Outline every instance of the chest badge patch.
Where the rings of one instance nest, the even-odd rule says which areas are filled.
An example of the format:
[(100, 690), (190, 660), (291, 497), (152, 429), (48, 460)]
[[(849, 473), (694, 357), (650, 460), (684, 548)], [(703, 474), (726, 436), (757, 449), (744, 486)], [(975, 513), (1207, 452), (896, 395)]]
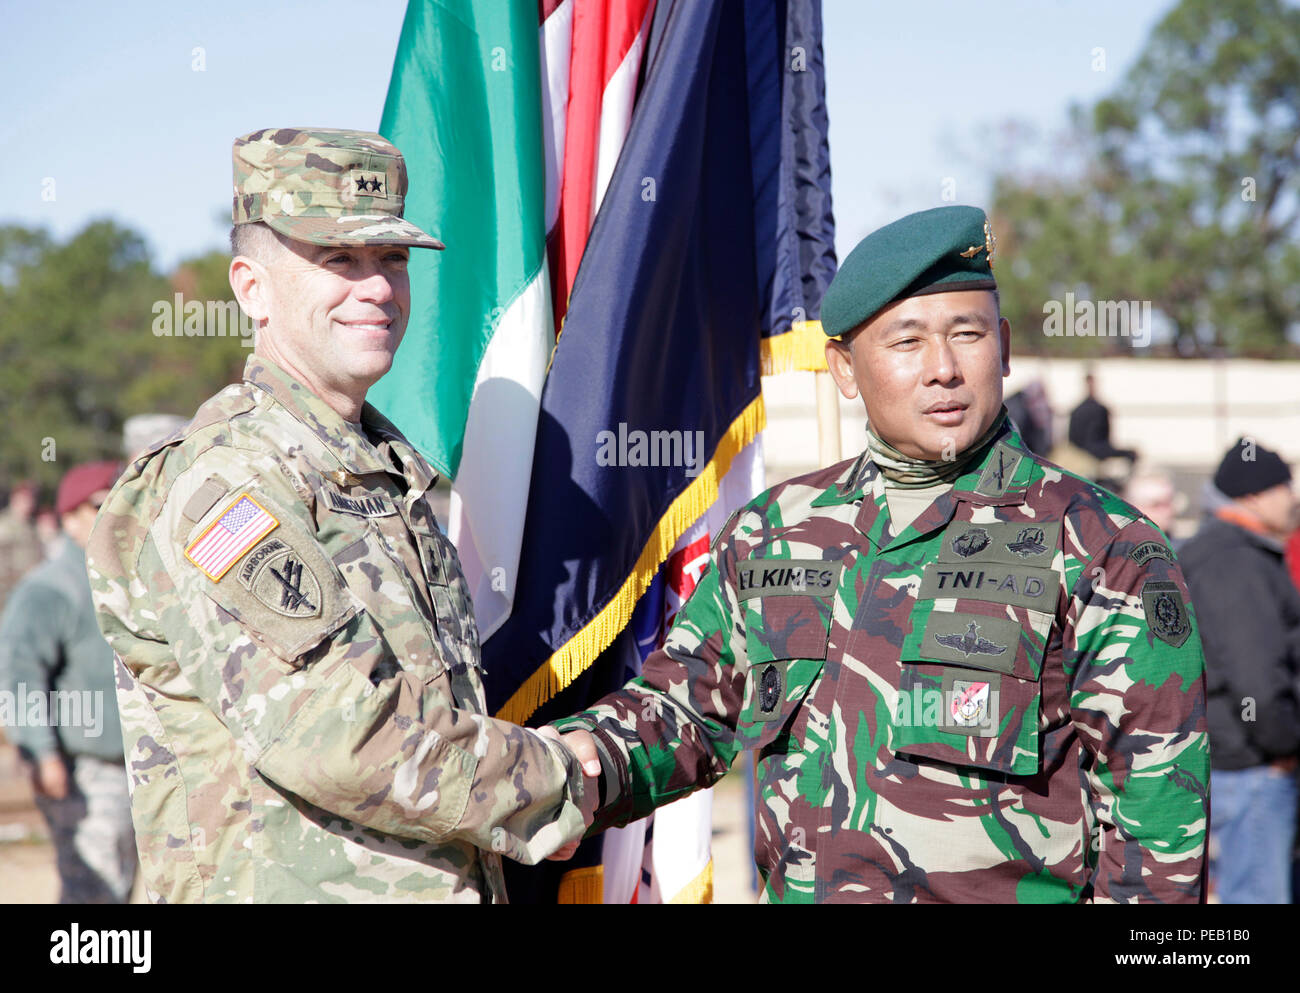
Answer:
[(1006, 543), (1006, 549), (1024, 559), (1047, 551), (1047, 547), (1044, 543), (1045, 533), (1041, 527), (1025, 527), (1020, 530), (1015, 540)]
[(245, 492), (228, 506), (208, 528), (185, 549), (185, 557), (211, 579), (217, 582), (247, 552), (280, 523)]
[(966, 657), (973, 655), (1001, 655), (1007, 650), (1007, 645), (999, 645), (978, 635), (979, 628), (975, 622), (971, 620), (965, 633), (957, 634), (935, 635), (935, 641), (942, 646), (961, 652)]
[(768, 666), (763, 673), (759, 690), (760, 694), (759, 709), (766, 714), (775, 711), (781, 699), (781, 680), (779, 670), (774, 666)]
[(976, 527), (966, 530), (952, 539), (951, 545), (953, 552), (965, 558), (976, 554), (989, 546), (990, 538), (988, 533), (985, 529)]
[(955, 726), (965, 728), (982, 726), (986, 723), (990, 696), (990, 683), (957, 679), (953, 683), (950, 705), (950, 715)]
[(753, 719), (762, 722), (774, 721), (780, 717), (786, 692), (786, 672), (783, 664), (771, 661), (751, 671), (753, 699), (752, 707)]
[(1176, 584), (1170, 581), (1149, 580), (1142, 586), (1141, 597), (1148, 626), (1157, 637), (1174, 647), (1181, 647), (1190, 634), (1190, 621), (1181, 595)]

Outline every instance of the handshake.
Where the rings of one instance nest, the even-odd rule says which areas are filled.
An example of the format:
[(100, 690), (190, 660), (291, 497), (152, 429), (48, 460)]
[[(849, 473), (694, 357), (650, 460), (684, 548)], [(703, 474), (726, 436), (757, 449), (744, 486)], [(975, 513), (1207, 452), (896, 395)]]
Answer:
[[(594, 739), (589, 732), (579, 729), (564, 733), (549, 725), (536, 729), (541, 736), (560, 742), (571, 752), (582, 767), (584, 780), (582, 812), (586, 825), (590, 827), (599, 804), (600, 791), (601, 763)], [(564, 845), (548, 856), (549, 860), (562, 861), (572, 858), (580, 844), (581, 838)]]

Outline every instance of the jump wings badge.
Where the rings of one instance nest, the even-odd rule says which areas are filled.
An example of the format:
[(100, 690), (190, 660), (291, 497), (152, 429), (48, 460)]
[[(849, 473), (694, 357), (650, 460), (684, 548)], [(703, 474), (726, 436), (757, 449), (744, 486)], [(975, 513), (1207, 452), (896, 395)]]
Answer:
[(1026, 527), (1020, 530), (1015, 541), (1006, 543), (1006, 548), (1022, 558), (1026, 558), (1043, 553), (1047, 550), (1044, 541), (1045, 533), (1042, 527)]
[(978, 625), (971, 620), (965, 633), (961, 634), (935, 635), (935, 641), (943, 646), (960, 652), (967, 657), (974, 655), (1001, 655), (1006, 651), (1007, 645), (1000, 646), (993, 642), (978, 635)]

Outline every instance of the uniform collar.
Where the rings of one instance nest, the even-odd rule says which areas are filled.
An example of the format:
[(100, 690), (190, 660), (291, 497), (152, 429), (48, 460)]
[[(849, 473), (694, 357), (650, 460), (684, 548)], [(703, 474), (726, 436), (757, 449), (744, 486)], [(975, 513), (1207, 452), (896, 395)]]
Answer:
[(400, 461), (403, 475), (410, 489), (421, 493), (432, 486), (437, 477), (391, 422), (367, 401), (363, 405), (360, 422), (365, 431), (360, 431), (311, 390), (263, 355), (250, 355), (246, 362), (243, 377), (246, 382), (267, 394), (310, 430), (339, 468), (333, 481), (342, 485), (349, 484), (348, 476), (376, 472), (398, 472), (398, 468), (380, 451), (378, 445), (391, 450)]
[(836, 481), (812, 502), (813, 507), (827, 507), (862, 502), (855, 524), (878, 548), (900, 544), (947, 524), (954, 517), (959, 501), (981, 506), (1004, 506), (1024, 504), (1027, 489), (1036, 475), (1034, 458), (1020, 437), (1011, 420), (1006, 418), (1002, 427), (986, 444), (984, 454), (974, 462), (969, 470), (955, 480), (951, 489), (941, 494), (900, 534), (891, 533), (883, 493), (876, 493), (879, 471), (866, 449), (850, 464)]

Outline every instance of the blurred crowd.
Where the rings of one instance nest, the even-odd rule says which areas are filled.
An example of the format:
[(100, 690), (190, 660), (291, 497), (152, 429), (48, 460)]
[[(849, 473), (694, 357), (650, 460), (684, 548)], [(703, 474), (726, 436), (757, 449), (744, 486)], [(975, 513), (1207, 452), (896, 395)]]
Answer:
[[(1300, 507), (1294, 494), (1291, 465), (1256, 439), (1241, 437), (1224, 454), (1217, 468), (1194, 494), (1179, 492), (1170, 472), (1146, 462), (1137, 450), (1117, 448), (1111, 441), (1109, 411), (1099, 396), (1095, 375), (1085, 376), (1086, 397), (1069, 413), (1067, 437), (1054, 439), (1053, 412), (1042, 382), (1036, 380), (1005, 401), (1029, 448), (1123, 496), (1165, 532), (1188, 581), (1205, 655), (1211, 773), (1210, 897), (1224, 903), (1290, 903), (1300, 886), (1300, 853), (1296, 853), (1297, 765), (1300, 743)], [(1193, 505), (1200, 512), (1190, 529), (1183, 526)]]
[[(122, 735), (117, 706), (113, 652), (100, 633), (94, 615), (84, 550), (99, 509), (124, 467), (121, 461), (104, 460), (73, 465), (63, 473), (52, 503), (43, 505), (38, 487), (28, 480), (12, 486), (0, 518), (0, 747), (17, 748), (20, 768), (30, 777), (33, 799), (47, 825), (55, 851), (62, 904), (125, 903), (130, 899), (137, 866)], [(122, 454), (129, 460), (185, 423), (185, 419), (168, 415), (142, 415), (126, 421)]]

